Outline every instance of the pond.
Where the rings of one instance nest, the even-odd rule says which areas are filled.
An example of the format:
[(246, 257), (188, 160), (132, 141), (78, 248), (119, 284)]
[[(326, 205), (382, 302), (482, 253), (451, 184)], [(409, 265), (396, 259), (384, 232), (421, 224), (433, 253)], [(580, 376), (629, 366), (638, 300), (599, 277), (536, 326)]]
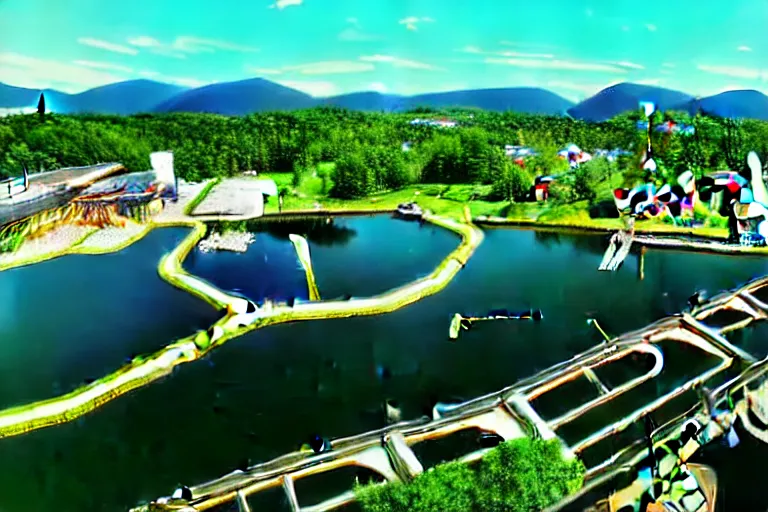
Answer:
[(0, 405), (4, 408), (64, 394), (92, 379), (97, 379), (115, 370), (134, 355), (153, 352), (173, 340), (207, 328), (220, 316), (212, 307), (164, 282), (158, 275), (157, 266), (161, 257), (172, 250), (188, 233), (188, 228), (155, 229), (140, 241), (117, 253), (106, 255), (69, 255), (33, 265), (0, 272)]
[(460, 238), (454, 233), (428, 223), (397, 221), (383, 215), (362, 217), (311, 218), (299, 221), (256, 221), (237, 223), (211, 224), (210, 231), (234, 228), (254, 232), (257, 238), (244, 254), (226, 251), (203, 253), (195, 248), (183, 263), (186, 270), (211, 282), (222, 289), (241, 293), (260, 303), (264, 298), (283, 300), (291, 298), (308, 299), (306, 275), (298, 260), (295, 249), (289, 238), (290, 233), (305, 236), (309, 244), (313, 268), (321, 297), (331, 299), (353, 296), (364, 297), (379, 294), (429, 274), (460, 242)]
[[(227, 343), (202, 361), (182, 366), (171, 377), (118, 399), (79, 421), (0, 441), (0, 510), (124, 510), (138, 502), (169, 494), (179, 483), (194, 484), (220, 476), (243, 464), (267, 460), (299, 447), (313, 432), (336, 438), (384, 426), (383, 401), (389, 397), (400, 402), (405, 419), (417, 417), (435, 400), (466, 399), (500, 389), (587, 348), (603, 339), (585, 320), (594, 316), (609, 334), (619, 334), (684, 308), (687, 298), (697, 289), (717, 290), (735, 287), (755, 276), (768, 273), (768, 259), (732, 258), (705, 254), (650, 251), (645, 254), (645, 280), (637, 279), (637, 259), (632, 255), (617, 274), (596, 271), (607, 242), (605, 235), (580, 235), (493, 229), (467, 265), (442, 292), (389, 315), (287, 324), (259, 330)], [(427, 272), (459, 242), (453, 237), (440, 257), (432, 253), (433, 236), (410, 238), (411, 250), (393, 249), (382, 259), (385, 243), (361, 245), (348, 260), (346, 251), (328, 247), (336, 271), (322, 271), (322, 248), (309, 239), (321, 292), (362, 295), (364, 291), (347, 289), (355, 272), (369, 273), (365, 290), (372, 294)], [(479, 324), (450, 343), (447, 334), (451, 316), (457, 312), (484, 312), (496, 308), (520, 309), (539, 308), (545, 313), (543, 322), (510, 321)], [(394, 240), (408, 224), (375, 218), (348, 220), (360, 240)], [(677, 360), (676, 371), (652, 392), (659, 393), (688, 373), (690, 378), (702, 371)], [(768, 340), (753, 349), (768, 352)], [(602, 426), (606, 419), (600, 416), (594, 426)]]

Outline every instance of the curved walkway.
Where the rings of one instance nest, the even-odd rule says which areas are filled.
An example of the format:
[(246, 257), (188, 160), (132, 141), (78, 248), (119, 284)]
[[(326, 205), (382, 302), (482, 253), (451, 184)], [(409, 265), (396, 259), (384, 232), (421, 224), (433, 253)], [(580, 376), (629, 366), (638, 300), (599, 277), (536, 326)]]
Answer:
[[(134, 389), (144, 386), (171, 373), (176, 366), (199, 359), (219, 345), (253, 330), (275, 324), (303, 320), (373, 315), (394, 311), (442, 290), (464, 265), (482, 241), (484, 233), (475, 226), (426, 214), (425, 220), (462, 235), (462, 242), (430, 275), (403, 286), (374, 297), (344, 301), (332, 301), (301, 303), (293, 307), (279, 306), (248, 313), (247, 300), (231, 296), (182, 269), (182, 261), (206, 233), (206, 226), (199, 221), (177, 220), (154, 221), (148, 228), (116, 248), (100, 251), (109, 252), (119, 250), (140, 238), (153, 227), (166, 226), (188, 226), (194, 229), (172, 252), (161, 259), (158, 269), (160, 276), (171, 284), (206, 301), (215, 307), (225, 309), (225, 315), (206, 332), (200, 332), (178, 341), (147, 357), (138, 357), (122, 368), (105, 377), (62, 396), (0, 411), (0, 437), (14, 436), (33, 430), (71, 421)], [(74, 247), (62, 254), (82, 253), (81, 249)], [(99, 251), (89, 250), (87, 254), (95, 254)]]

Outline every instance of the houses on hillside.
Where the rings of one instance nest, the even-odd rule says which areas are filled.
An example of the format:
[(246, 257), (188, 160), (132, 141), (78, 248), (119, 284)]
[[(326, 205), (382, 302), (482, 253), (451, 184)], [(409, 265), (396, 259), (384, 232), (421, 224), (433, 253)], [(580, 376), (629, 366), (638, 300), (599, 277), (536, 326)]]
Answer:
[(410, 121), (410, 125), (423, 125), (442, 128), (453, 128), (459, 125), (456, 121), (447, 118), (433, 119), (422, 119), (418, 118)]

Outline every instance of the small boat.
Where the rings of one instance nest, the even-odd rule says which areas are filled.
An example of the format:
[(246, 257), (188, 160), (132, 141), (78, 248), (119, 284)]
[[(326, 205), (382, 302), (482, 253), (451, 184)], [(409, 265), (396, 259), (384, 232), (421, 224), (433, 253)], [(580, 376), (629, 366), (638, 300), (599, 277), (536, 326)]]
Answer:
[(410, 202), (412, 203), (402, 203), (398, 205), (396, 212), (396, 216), (406, 219), (421, 219), (423, 214), (422, 210), (416, 203)]
[(474, 322), (480, 321), (499, 320), (508, 320), (512, 319), (521, 320), (532, 320), (536, 322), (540, 321), (544, 318), (541, 310), (530, 310), (519, 312), (511, 312), (505, 309), (498, 309), (490, 311), (487, 315), (483, 316), (463, 315), (457, 312), (453, 317), (449, 329), (449, 339), (457, 339), (461, 329), (468, 330)]

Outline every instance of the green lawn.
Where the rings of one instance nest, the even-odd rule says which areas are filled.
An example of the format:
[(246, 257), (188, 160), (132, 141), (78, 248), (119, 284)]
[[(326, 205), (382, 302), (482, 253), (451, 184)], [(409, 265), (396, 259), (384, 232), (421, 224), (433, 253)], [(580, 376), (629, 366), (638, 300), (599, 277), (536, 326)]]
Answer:
[[(314, 170), (306, 174), (297, 188), (292, 187), (293, 173), (264, 173), (261, 177), (273, 179), (279, 189), (284, 187), (293, 191), (284, 197), (283, 212), (314, 210), (318, 204), (322, 210), (358, 210), (395, 209), (399, 203), (415, 201), (423, 208), (440, 215), (456, 219), (463, 218), (464, 204), (468, 205), (473, 217), (492, 216), (504, 218), (517, 223), (579, 228), (615, 230), (624, 227), (623, 220), (616, 218), (591, 218), (590, 205), (585, 201), (561, 205), (550, 203), (491, 201), (473, 198), (488, 194), (489, 186), (465, 185), (420, 184), (394, 191), (375, 194), (364, 198), (349, 200), (333, 199), (323, 192), (323, 181)], [(639, 221), (636, 231), (643, 232), (688, 234), (694, 233), (700, 236), (727, 237), (727, 229), (716, 227), (681, 228), (658, 220)], [(606, 202), (608, 210), (612, 208), (612, 190), (621, 185), (623, 177), (617, 173), (598, 190), (598, 201)], [(278, 201), (272, 198), (265, 206), (265, 213), (278, 213)], [(331, 174), (334, 163), (321, 163), (318, 170)], [(329, 190), (332, 185), (329, 177), (325, 186)]]

